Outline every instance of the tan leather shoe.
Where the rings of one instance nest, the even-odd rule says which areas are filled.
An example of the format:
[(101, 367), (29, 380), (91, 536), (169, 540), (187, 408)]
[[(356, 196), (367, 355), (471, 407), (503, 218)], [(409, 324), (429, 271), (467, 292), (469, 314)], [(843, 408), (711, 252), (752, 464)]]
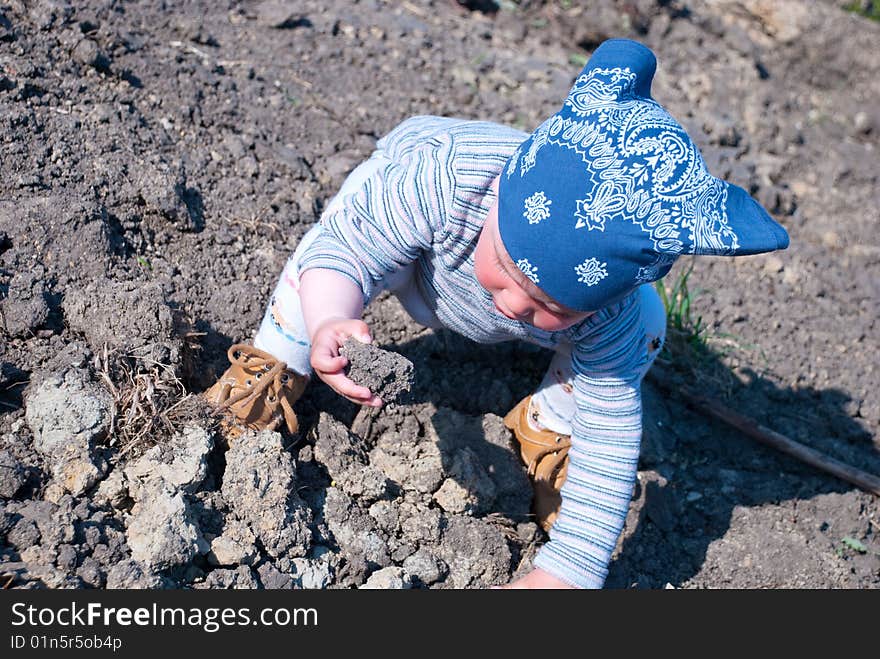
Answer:
[(531, 394), (518, 403), (504, 418), (504, 425), (513, 431), (519, 445), (521, 458), (528, 470), (528, 475), (533, 484), (534, 494), (534, 508), (536, 519), (545, 531), (549, 531), (556, 519), (561, 505), (560, 490), (566, 479), (568, 463), (568, 452), (571, 446), (570, 437), (544, 429), (538, 431), (529, 425), (528, 418)]
[[(203, 395), (217, 410), (230, 413), (238, 424), (247, 428), (276, 430), (283, 420), (289, 432), (294, 433), (298, 430), (298, 420), (292, 406), (303, 393), (309, 378), (286, 368), (286, 363), (278, 360), (271, 354), (247, 344), (233, 344), (227, 352), (231, 365), (219, 379)], [(232, 436), (239, 434), (230, 428)]]

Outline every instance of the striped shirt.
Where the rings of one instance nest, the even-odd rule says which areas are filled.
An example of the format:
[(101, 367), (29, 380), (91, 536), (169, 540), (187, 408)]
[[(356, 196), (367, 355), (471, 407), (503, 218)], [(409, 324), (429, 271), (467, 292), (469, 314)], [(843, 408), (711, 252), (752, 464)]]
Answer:
[(646, 365), (645, 334), (637, 292), (565, 330), (551, 333), (502, 316), (475, 277), (473, 254), (484, 220), (496, 198), (490, 184), (528, 134), (494, 123), (424, 116), (406, 120), (376, 144), (387, 160), (332, 212), (326, 212), (321, 220), (322, 231), (300, 259), (300, 269), (329, 268), (347, 275), (362, 288), (365, 303), (372, 301), (392, 274), (411, 268), (412, 289), (441, 325), (483, 344), (518, 339), (550, 348), (566, 343), (571, 345), (576, 411), (572, 424), (572, 443), (560, 514), (533, 564), (576, 587), (601, 587), (627, 512), (636, 473), (641, 435), (640, 369)]

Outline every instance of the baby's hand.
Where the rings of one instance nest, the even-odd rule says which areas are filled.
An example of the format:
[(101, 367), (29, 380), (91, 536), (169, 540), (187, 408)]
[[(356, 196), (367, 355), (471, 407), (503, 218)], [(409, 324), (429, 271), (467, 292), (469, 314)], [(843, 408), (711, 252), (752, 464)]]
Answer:
[(494, 588), (509, 589), (571, 589), (572, 586), (552, 575), (540, 568), (534, 568), (531, 572), (508, 584)]
[(364, 343), (371, 343), (368, 326), (362, 320), (338, 318), (332, 318), (325, 321), (316, 329), (312, 338), (310, 361), (315, 373), (338, 394), (357, 404), (380, 407), (383, 402), (366, 387), (357, 385), (345, 375), (344, 369), (348, 362), (347, 358), (339, 354), (339, 348), (350, 336)]

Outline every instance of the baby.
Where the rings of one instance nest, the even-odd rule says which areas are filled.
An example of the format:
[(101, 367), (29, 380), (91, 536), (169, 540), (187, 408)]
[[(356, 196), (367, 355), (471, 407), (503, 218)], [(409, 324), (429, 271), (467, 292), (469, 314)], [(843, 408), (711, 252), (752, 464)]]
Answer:
[(513, 432), (535, 490), (534, 513), (551, 538), (536, 555), (533, 571), (510, 585), (517, 587), (601, 587), (627, 511), (636, 474), (641, 435), (641, 382), (666, 337), (664, 308), (651, 284), (665, 275), (680, 254), (737, 256), (787, 248), (789, 235), (742, 189), (711, 176), (687, 133), (649, 94), (657, 60), (647, 47), (630, 40), (609, 40), (600, 45), (575, 82), (562, 108), (529, 135), (494, 123), (425, 116), (408, 119), (379, 141), (372, 157), (352, 172), (317, 224), (303, 238), (282, 273), (252, 347), (238, 343), (228, 350), (232, 366), (205, 395), (247, 427), (298, 428), (292, 407), (313, 372), (343, 397), (362, 405), (379, 406), (383, 401), (346, 378), (340, 346), (350, 336), (369, 343), (369, 328), (361, 319), (364, 307), (384, 289), (393, 292), (413, 319), (427, 327), (447, 327), (483, 344), (520, 338), (556, 351), (539, 388), (509, 411), (504, 422)]

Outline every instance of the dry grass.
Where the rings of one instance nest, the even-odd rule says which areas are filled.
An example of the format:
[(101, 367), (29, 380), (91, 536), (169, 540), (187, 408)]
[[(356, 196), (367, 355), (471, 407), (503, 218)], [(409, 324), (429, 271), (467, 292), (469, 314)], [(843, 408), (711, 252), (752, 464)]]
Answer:
[[(95, 370), (110, 393), (114, 402), (107, 445), (118, 449), (115, 455), (116, 460), (139, 455), (151, 447), (161, 443), (180, 431), (187, 422), (197, 420), (203, 425), (214, 425), (219, 422), (210, 412), (210, 408), (201, 396), (189, 392), (174, 366), (156, 361), (143, 355), (109, 349), (105, 344), (102, 352), (95, 357), (94, 364)], [(186, 332), (184, 336), (184, 353), (200, 349), (196, 339), (202, 333)]]

